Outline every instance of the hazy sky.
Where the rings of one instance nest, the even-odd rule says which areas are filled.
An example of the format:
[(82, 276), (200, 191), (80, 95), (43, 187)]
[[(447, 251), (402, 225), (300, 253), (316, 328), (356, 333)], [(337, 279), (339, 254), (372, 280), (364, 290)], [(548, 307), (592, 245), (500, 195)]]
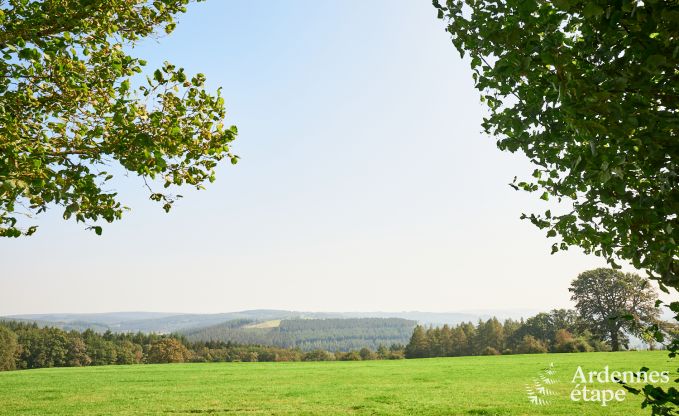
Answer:
[(74, 222), (64, 222), (58, 209), (39, 219), (40, 231), (31, 238), (15, 240), (0, 239), (0, 314), (52, 312), (156, 311), (215, 312), (255, 308), (275, 308), (318, 311), (383, 310), (457, 311), (479, 309), (546, 309), (569, 306), (568, 283), (581, 271), (606, 264), (600, 258), (584, 256), (578, 249), (552, 256), (545, 234), (519, 218), (521, 211), (543, 210), (543, 202), (508, 187), (514, 175), (525, 176), (533, 170), (522, 156), (499, 152), (493, 139), (480, 134), (482, 111), (467, 64), (460, 59), (429, 1), (238, 1), (214, 0), (190, 6), (172, 35), (137, 47), (133, 54), (149, 59), (149, 72), (167, 60), (192, 72), (205, 72), (211, 90), (222, 86), (229, 113), (228, 122), (237, 125), (240, 133), (235, 149), (242, 159), (234, 168), (227, 163), (219, 169), (217, 181), (202, 192), (187, 191), (169, 215), (149, 199), (138, 177), (123, 178), (116, 186), (126, 205), (133, 208), (121, 222), (106, 226), (101, 238)]

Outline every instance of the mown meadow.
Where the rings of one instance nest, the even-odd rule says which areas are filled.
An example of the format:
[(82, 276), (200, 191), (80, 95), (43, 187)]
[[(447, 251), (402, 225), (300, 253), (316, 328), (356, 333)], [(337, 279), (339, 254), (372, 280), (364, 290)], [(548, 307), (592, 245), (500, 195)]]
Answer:
[[(617, 371), (638, 370), (643, 364), (654, 370), (667, 370), (676, 375), (676, 362), (668, 360), (666, 352), (633, 351), (612, 353), (546, 354), (419, 359), (407, 360), (343, 362), (221, 363), (201, 363), (36, 369), (0, 373), (0, 415), (168, 415), (187, 414), (259, 415), (550, 415), (647, 415), (650, 411), (640, 409), (641, 398), (627, 394), (623, 402), (609, 402), (605, 407), (593, 402), (575, 402), (569, 397), (574, 386), (571, 382), (578, 365), (585, 371), (603, 371), (605, 366)], [(553, 363), (553, 384), (545, 385), (555, 394), (548, 396), (539, 395), (548, 402), (539, 406), (530, 402), (526, 387), (534, 388), (534, 382)], [(618, 389), (618, 385), (594, 383), (593, 389)]]

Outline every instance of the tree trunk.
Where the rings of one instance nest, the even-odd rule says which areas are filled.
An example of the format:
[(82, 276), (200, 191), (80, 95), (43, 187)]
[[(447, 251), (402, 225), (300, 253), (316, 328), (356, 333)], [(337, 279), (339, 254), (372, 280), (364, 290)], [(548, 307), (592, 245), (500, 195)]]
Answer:
[(616, 330), (611, 331), (611, 345), (612, 351), (619, 351), (620, 347), (619, 342), (619, 336), (617, 328)]

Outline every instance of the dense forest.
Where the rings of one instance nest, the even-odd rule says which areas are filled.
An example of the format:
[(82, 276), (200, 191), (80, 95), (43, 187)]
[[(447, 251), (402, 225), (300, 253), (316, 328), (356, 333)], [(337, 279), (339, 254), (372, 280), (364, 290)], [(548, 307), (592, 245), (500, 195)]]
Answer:
[(344, 360), (393, 359), (404, 359), (404, 345), (392, 344), (389, 348), (380, 345), (375, 352), (367, 348), (343, 352), (332, 353), (321, 349), (305, 352), (297, 348), (281, 348), (273, 346), (249, 345), (218, 341), (190, 341), (180, 335), (165, 335), (137, 333), (113, 333), (109, 331), (101, 334), (89, 329), (82, 332), (64, 330), (52, 327), (42, 327), (38, 325), (13, 321), (0, 321), (0, 370), (26, 369), (50, 367), (73, 367), (84, 366), (189, 362), (320, 361)]
[(266, 328), (251, 327), (251, 322), (244, 320), (229, 321), (222, 324), (193, 330), (188, 330), (181, 333), (190, 341), (215, 341), (230, 342), (242, 344), (252, 344), (271, 345), (284, 348), (298, 348), (304, 351), (321, 350), (345, 352), (365, 348), (376, 350), (382, 345), (403, 344), (407, 343), (416, 324), (414, 321), (397, 318), (358, 318), (354, 319), (290, 319), (282, 320), (278, 326)]
[[(425, 327), (400, 318), (290, 320), (257, 322), (245, 319), (232, 320), (222, 324), (181, 334), (123, 333), (67, 330), (20, 321), (0, 321), (0, 370), (25, 369), (48, 367), (187, 362), (319, 361), (418, 358), (453, 356), (569, 352), (610, 351), (611, 346), (601, 335), (591, 331), (591, 323), (585, 321), (573, 310), (558, 309), (523, 320), (508, 319), (502, 322), (496, 318), (440, 327)], [(629, 339), (623, 338), (623, 345), (629, 348)], [(651, 349), (655, 346), (651, 340), (647, 340)]]
[[(506, 320), (502, 322), (495, 318), (479, 322), (475, 325), (471, 323), (465, 323), (454, 326), (432, 327), (426, 328), (422, 326), (416, 327), (406, 348), (406, 358), (416, 358), (454, 356), (512, 354), (523, 354), (557, 352), (611, 351), (611, 346), (600, 337), (589, 330), (589, 325), (580, 318), (575, 310), (558, 309), (545, 313), (540, 313), (526, 320)], [(629, 339), (625, 338), (622, 343), (629, 347)], [(651, 342), (650, 347), (655, 347)]]

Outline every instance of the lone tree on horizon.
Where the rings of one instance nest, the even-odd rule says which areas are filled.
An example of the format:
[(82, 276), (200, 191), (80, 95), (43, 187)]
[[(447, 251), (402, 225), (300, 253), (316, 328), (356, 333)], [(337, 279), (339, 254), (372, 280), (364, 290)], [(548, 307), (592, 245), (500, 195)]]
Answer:
[(593, 333), (610, 341), (612, 351), (619, 351), (622, 344), (627, 342), (627, 334), (641, 335), (643, 326), (655, 324), (659, 321), (659, 311), (655, 304), (658, 299), (656, 291), (651, 285), (649, 280), (633, 273), (625, 273), (607, 268), (600, 268), (583, 272), (573, 281), (569, 290), (572, 294), (571, 299), (576, 302), (575, 308)]

